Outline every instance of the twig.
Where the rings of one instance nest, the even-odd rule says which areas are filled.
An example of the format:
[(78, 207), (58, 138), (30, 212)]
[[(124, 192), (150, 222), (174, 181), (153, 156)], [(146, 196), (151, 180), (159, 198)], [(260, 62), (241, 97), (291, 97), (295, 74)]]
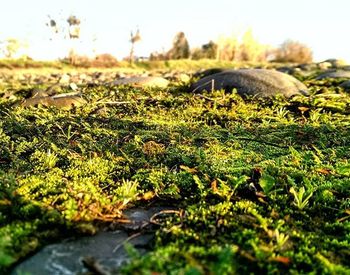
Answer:
[(192, 92), (194, 92), (199, 89), (208, 84), (211, 84), (212, 88), (211, 92), (212, 90), (213, 92), (213, 80), (212, 79), (208, 81), (206, 82), (205, 82), (194, 89)]
[(79, 91), (73, 91), (75, 92), (71, 92), (59, 94), (57, 94), (50, 97), (54, 98), (68, 97), (77, 96), (81, 96), (82, 93)]
[(195, 96), (206, 99), (206, 100), (211, 101), (216, 101), (213, 99), (208, 97), (201, 94), (194, 94), (194, 96)]
[(159, 223), (155, 221), (155, 218), (161, 215), (166, 214), (178, 214), (179, 216), (181, 215), (181, 211), (175, 210), (162, 210), (162, 211), (155, 213), (150, 219), (150, 223), (157, 224), (155, 225), (160, 225)]
[(139, 233), (136, 233), (130, 236), (122, 242), (115, 247), (112, 252), (115, 253), (117, 251), (128, 242), (133, 239), (136, 238), (141, 235), (141, 232), (137, 232)]

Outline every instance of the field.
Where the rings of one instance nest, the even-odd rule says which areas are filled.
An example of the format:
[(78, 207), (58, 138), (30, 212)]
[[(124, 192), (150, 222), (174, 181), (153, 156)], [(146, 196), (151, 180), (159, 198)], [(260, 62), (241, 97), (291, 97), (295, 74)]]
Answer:
[[(120, 272), (127, 274), (268, 274), (278, 273), (305, 274), (350, 274), (350, 115), (350, 95), (339, 86), (340, 80), (315, 80), (313, 76), (294, 75), (307, 85), (312, 94), (308, 97), (242, 98), (234, 90), (230, 93), (218, 91), (193, 95), (187, 91), (194, 77), (187, 82), (171, 77), (172, 71), (188, 72), (199, 68), (190, 64), (159, 64), (155, 66), (140, 66), (126, 70), (144, 71), (160, 68), (163, 75), (170, 74), (171, 82), (168, 88), (140, 88), (128, 86), (77, 85), (88, 105), (67, 110), (41, 106), (26, 108), (13, 105), (30, 94), (33, 89), (44, 89), (53, 84), (34, 78), (30, 81), (20, 80), (21, 70), (6, 71), (0, 83), (0, 273), (7, 273), (14, 266), (46, 245), (73, 236), (91, 235), (123, 219), (123, 211), (137, 207), (163, 206), (177, 209), (163, 215), (150, 227), (138, 228), (132, 234), (150, 231), (156, 235), (144, 255), (139, 255), (136, 249), (125, 244), (132, 260)], [(63, 93), (72, 91), (64, 85), (58, 92)], [(39, 68), (41, 74), (52, 71)]]

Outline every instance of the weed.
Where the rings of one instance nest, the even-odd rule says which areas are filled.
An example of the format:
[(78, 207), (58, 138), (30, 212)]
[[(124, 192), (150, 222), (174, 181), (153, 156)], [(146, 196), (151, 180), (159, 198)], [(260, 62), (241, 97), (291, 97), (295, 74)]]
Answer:
[(308, 205), (309, 201), (313, 194), (313, 192), (311, 192), (307, 195), (305, 192), (305, 189), (303, 185), (297, 192), (294, 187), (289, 188), (289, 192), (293, 195), (294, 199), (294, 200), (293, 204), (300, 210), (302, 210)]

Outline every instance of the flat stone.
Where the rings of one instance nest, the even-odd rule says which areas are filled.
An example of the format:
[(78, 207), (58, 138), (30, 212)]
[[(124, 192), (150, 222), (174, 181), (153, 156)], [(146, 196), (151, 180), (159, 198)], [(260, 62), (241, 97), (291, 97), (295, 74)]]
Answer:
[(69, 84), (70, 80), (70, 76), (67, 74), (63, 74), (59, 80), (59, 83), (62, 84)]
[(339, 68), (348, 64), (347, 63), (346, 61), (341, 59), (337, 59), (331, 58), (332, 59), (328, 59), (322, 62), (327, 62), (331, 64), (333, 68)]
[(295, 73), (296, 69), (294, 67), (288, 66), (284, 66), (276, 68), (277, 71), (284, 73), (289, 74), (291, 75)]
[(229, 70), (219, 73), (207, 76), (194, 83), (190, 88), (192, 92), (201, 92), (205, 90), (207, 91), (224, 89), (225, 91), (230, 92), (234, 89), (237, 89), (238, 94), (245, 96), (251, 96), (266, 97), (280, 94), (289, 97), (295, 95), (308, 95), (307, 87), (297, 79), (291, 76), (274, 70), (260, 69), (242, 69), (238, 70)]
[[(48, 274), (53, 275), (62, 275), (85, 274), (89, 271), (83, 264), (83, 259), (93, 259), (97, 265), (101, 266), (101, 269), (105, 270), (106, 274), (114, 273), (129, 261), (129, 257), (122, 244), (128, 237), (127, 233), (120, 231), (114, 232), (101, 232), (94, 236), (84, 237), (73, 239), (63, 241), (63, 242), (46, 246), (35, 255), (20, 264), (13, 270), (12, 275), (29, 274), (44, 275)], [(151, 240), (152, 236), (148, 234), (130, 240), (131, 244), (140, 246), (145, 245)], [(139, 252), (145, 252), (145, 250), (139, 249)]]
[(350, 78), (350, 71), (338, 70), (340, 71), (335, 71), (327, 72), (323, 73), (316, 77), (316, 80), (320, 80), (328, 78), (334, 78), (332, 79), (341, 78)]
[(149, 87), (166, 88), (170, 82), (164, 78), (155, 76), (151, 77), (152, 76), (141, 76), (139, 77), (134, 77), (118, 79), (112, 82), (111, 84), (114, 85), (130, 85), (138, 87)]
[(87, 103), (86, 100), (79, 96), (73, 95), (60, 95), (56, 96), (38, 96), (31, 98), (27, 99), (20, 104), (20, 106), (25, 107), (36, 106), (41, 105), (46, 107), (53, 106), (58, 107), (56, 108), (64, 109), (68, 110), (74, 107), (78, 107), (83, 105)]
[(332, 68), (332, 64), (329, 62), (323, 61), (325, 62), (321, 62), (317, 64), (319, 69), (323, 70), (327, 70), (331, 68)]
[[(116, 228), (110, 225), (110, 231), (106, 232), (100, 232), (93, 236), (73, 238), (65, 240), (59, 243), (48, 245), (42, 249), (33, 256), (25, 260), (14, 268), (11, 275), (29, 274), (42, 275), (51, 274), (49, 275), (97, 274), (120, 274), (118, 272), (123, 265), (127, 264), (130, 258), (124, 248), (124, 244), (127, 242), (131, 244), (137, 249), (140, 254), (147, 252), (147, 247), (154, 237), (152, 233), (143, 233), (132, 237), (126, 232), (140, 232), (140, 230), (155, 214), (160, 216), (163, 210), (175, 210), (174, 208), (164, 207), (154, 207), (149, 209), (138, 208), (124, 211), (124, 216), (130, 220), (130, 224), (121, 228), (119, 224), (115, 224)], [(99, 273), (86, 267), (86, 262), (98, 268)]]
[(340, 87), (344, 88), (346, 90), (350, 90), (350, 80), (348, 80), (340, 84)]
[(211, 69), (201, 70), (197, 72), (192, 76), (197, 77), (203, 78), (207, 76), (219, 73), (226, 71), (227, 71), (227, 69), (221, 68), (209, 68)]

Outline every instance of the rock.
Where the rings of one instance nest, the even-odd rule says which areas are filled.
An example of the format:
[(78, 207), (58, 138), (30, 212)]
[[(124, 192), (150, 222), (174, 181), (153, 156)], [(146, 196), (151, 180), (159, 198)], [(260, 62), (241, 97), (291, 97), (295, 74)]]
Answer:
[(344, 88), (346, 90), (350, 90), (350, 80), (348, 80), (346, 81), (342, 83), (341, 83), (340, 87)]
[(317, 69), (317, 65), (313, 63), (303, 63), (305, 64), (300, 64), (296, 67), (298, 68), (302, 70), (302, 71), (306, 71), (309, 72)]
[(227, 71), (227, 69), (221, 68), (209, 68), (211, 69), (202, 70), (197, 72), (192, 76), (197, 77), (203, 78), (207, 76), (219, 73), (226, 71)]
[[(59, 243), (49, 245), (45, 247), (33, 256), (27, 259), (15, 267), (11, 274), (13, 275), (28, 274), (43, 275), (50, 274), (54, 275), (69, 274), (119, 274), (120, 268), (131, 259), (123, 247), (126, 242), (131, 243), (137, 249), (140, 254), (147, 252), (147, 247), (155, 236), (141, 229), (147, 226), (153, 226), (148, 222), (155, 215), (160, 218), (163, 210), (171, 210), (175, 208), (158, 207), (154, 207), (147, 210), (140, 208), (125, 211), (124, 215), (131, 223), (126, 227), (119, 224), (109, 226), (111, 231), (98, 233), (94, 236), (83, 237), (65, 240)], [(142, 232), (137, 236), (131, 237), (127, 232)]]
[(291, 76), (274, 70), (258, 69), (241, 69), (239, 70), (229, 70), (202, 78), (191, 86), (191, 91), (194, 92), (211, 91), (211, 89), (218, 90), (223, 89), (228, 92), (235, 88), (237, 89), (238, 94), (245, 96), (249, 95), (263, 97), (272, 96), (277, 94), (281, 94), (287, 97), (300, 94), (307, 95), (308, 93), (307, 87), (297, 79)]
[(277, 71), (284, 73), (289, 74), (291, 75), (295, 73), (295, 68), (293, 67), (287, 66), (284, 66), (276, 68)]
[[(84, 266), (83, 261), (94, 261), (96, 266), (105, 271), (105, 274), (116, 274), (118, 269), (129, 261), (129, 257), (122, 244), (128, 237), (127, 232), (118, 231), (114, 232), (101, 232), (94, 236), (68, 240), (56, 244), (48, 245), (32, 257), (20, 264), (13, 270), (12, 275), (29, 274), (43, 275), (50, 274), (54, 275), (65, 274), (87, 274), (90, 270)], [(153, 236), (149, 234), (135, 238), (129, 242), (135, 245), (145, 245), (150, 241)], [(139, 249), (139, 253), (144, 253), (145, 249)], [(120, 249), (113, 251), (120, 245)], [(96, 275), (101, 273), (92, 273)]]
[(328, 59), (322, 62), (327, 62), (331, 64), (332, 66), (332, 68), (339, 68), (343, 66), (347, 65), (347, 62), (343, 60), (339, 59)]
[(150, 87), (165, 88), (169, 85), (169, 81), (161, 77), (159, 77), (139, 76), (141, 77), (134, 77), (118, 79), (112, 82), (112, 85), (132, 85), (138, 87)]
[(70, 83), (69, 86), (73, 91), (77, 91), (78, 89), (78, 85), (77, 87), (76, 83)]
[(68, 74), (64, 74), (60, 77), (59, 82), (61, 84), (69, 84), (70, 80), (70, 76)]
[(323, 61), (325, 62), (321, 62), (317, 64), (318, 68), (321, 70), (326, 70), (332, 68), (332, 64), (329, 62)]
[(74, 107), (78, 107), (83, 105), (87, 103), (82, 97), (76, 95), (66, 94), (60, 94), (62, 95), (50, 96), (38, 96), (27, 99), (23, 101), (20, 105), (20, 106), (25, 107), (41, 105), (46, 107), (53, 106), (58, 107), (56, 108), (64, 109), (68, 110)]
[(340, 71), (332, 71), (323, 73), (316, 77), (316, 80), (320, 80), (328, 78), (334, 78), (332, 79), (339, 78), (350, 78), (350, 71), (338, 70)]

